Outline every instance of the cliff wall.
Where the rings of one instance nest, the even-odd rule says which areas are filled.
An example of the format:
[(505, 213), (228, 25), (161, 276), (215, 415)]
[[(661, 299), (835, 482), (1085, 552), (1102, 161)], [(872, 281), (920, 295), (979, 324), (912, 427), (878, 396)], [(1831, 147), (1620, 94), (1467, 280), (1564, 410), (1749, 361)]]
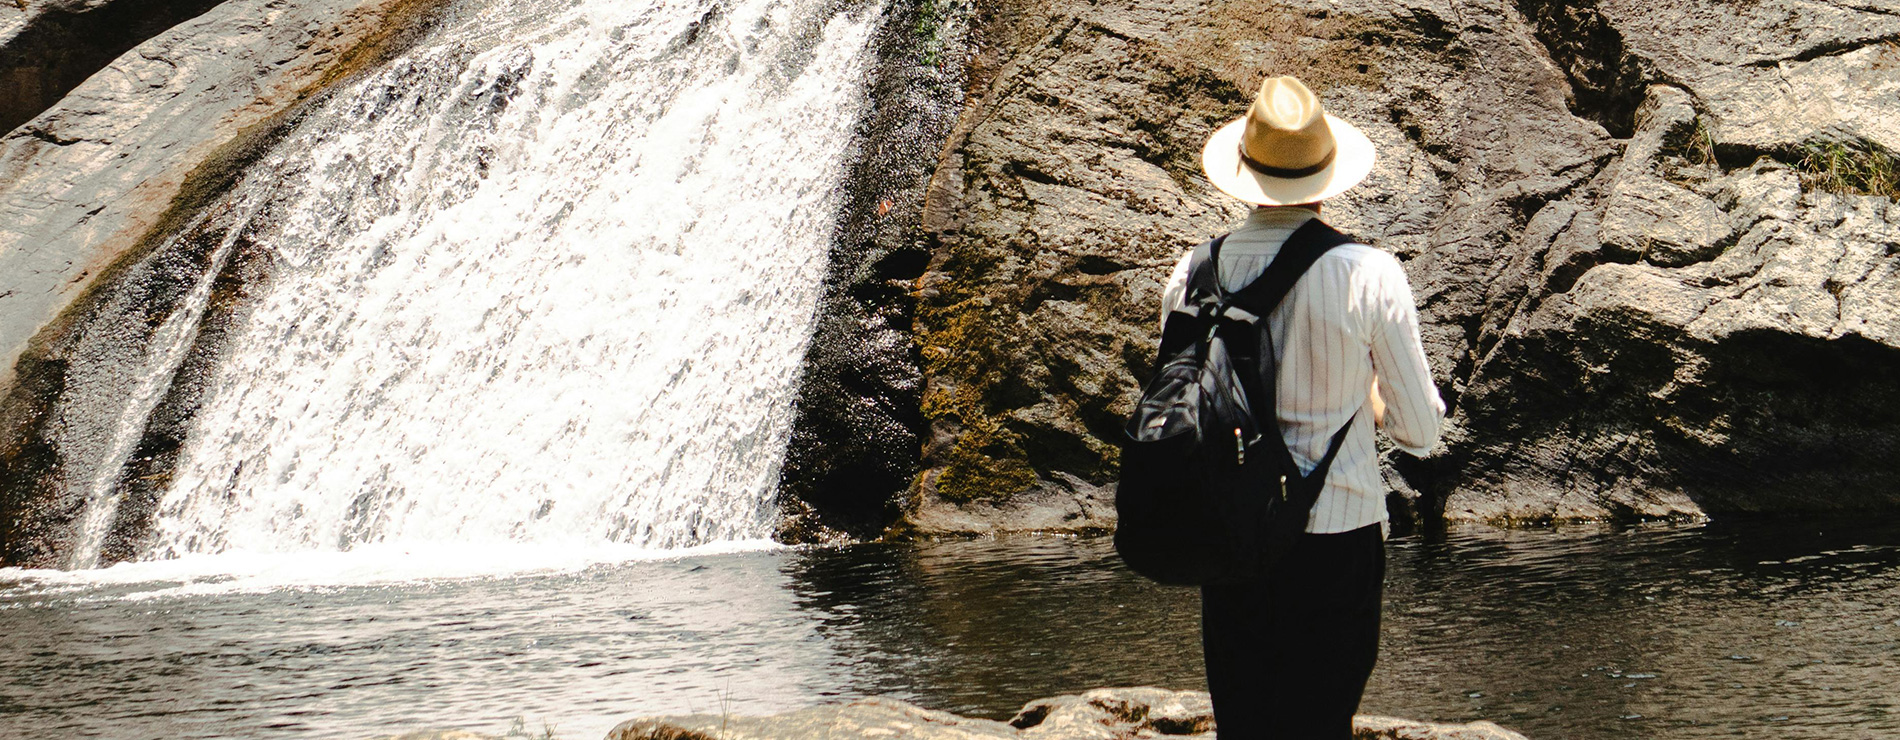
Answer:
[[(1900, 181), (1900, 6), (1889, 0), (1583, 0), (1096, 0), (915, 1), (890, 6), (870, 90), (879, 103), (861, 131), (781, 486), (786, 540), (1011, 530), (1108, 530), (1119, 428), (1151, 360), (1160, 282), (1183, 249), (1231, 227), (1245, 212), (1202, 179), (1196, 156), (1207, 133), (1242, 111), (1263, 74), (1297, 73), (1381, 148), (1371, 179), (1327, 206), (1327, 220), (1402, 259), (1421, 305), (1424, 339), (1450, 416), (1443, 448), (1425, 461), (1388, 453), (1385, 473), (1400, 520), (1513, 523), (1575, 519), (1696, 517), (1712, 512), (1894, 508), (1900, 501), (1900, 423), (1888, 412), (1900, 402)], [(49, 564), (79, 505), (50, 496), (64, 468), (51, 409), (79, 368), (117, 367), (74, 341), (84, 331), (123, 333), (112, 345), (136, 355), (155, 327), (126, 316), (161, 316), (181, 284), (160, 280), (146, 306), (101, 314), (99, 294), (190, 222), (309, 100), (419, 27), (429, 0), (282, 0), (245, 4), (25, 1), (0, 10), (0, 69), (31, 117), (0, 139), (0, 562)], [(85, 54), (46, 51), (117, 13), (143, 14)], [(49, 74), (67, 79), (104, 65), (48, 107)]]
[(973, 94), (942, 156), (922, 218), (933, 252), (917, 293), (927, 441), (900, 529), (924, 533), (1109, 527), (1118, 431), (1152, 359), (1160, 285), (1181, 251), (1227, 229), (1245, 213), (1199, 175), (1197, 151), (1214, 126), (1241, 114), (1263, 74), (1297, 73), (1377, 144), (1381, 157), (1367, 183), (1327, 205), (1327, 220), (1402, 259), (1420, 302), (1424, 341), (1450, 417), (1442, 449), (1423, 461), (1388, 453), (1386, 474), (1400, 518), (1515, 523), (1573, 519), (1698, 517), (1710, 512), (1891, 508), (1900, 503), (1900, 430), (1889, 410), (1900, 400), (1900, 229), (1892, 153), (1900, 146), (1900, 5), (1821, 0), (1594, 2), (1475, 0), (1328, 1), (1042, 0), (978, 5), (1004, 66)]

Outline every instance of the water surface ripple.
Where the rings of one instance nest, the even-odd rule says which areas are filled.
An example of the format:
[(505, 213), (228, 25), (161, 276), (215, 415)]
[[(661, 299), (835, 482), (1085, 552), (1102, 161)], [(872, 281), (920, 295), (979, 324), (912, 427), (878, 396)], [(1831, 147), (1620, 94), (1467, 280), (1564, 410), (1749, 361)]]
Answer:
[[(427, 726), (504, 732), (517, 716), (566, 738), (594, 738), (622, 719), (651, 713), (765, 713), (877, 693), (962, 713), (1002, 718), (1030, 699), (1099, 686), (1145, 684), (1200, 689), (1195, 592), (1151, 586), (1120, 567), (1104, 539), (1009, 538), (701, 555), (507, 576), (266, 588), (247, 581), (116, 583), (40, 572), (0, 571), (0, 737), (359, 738)], [(1435, 542), (1405, 537), (1392, 541), (1384, 646), (1362, 711), (1446, 721), (1489, 718), (1541, 738), (1872, 738), (1900, 736), (1894, 688), (1900, 681), (1900, 524), (1743, 522), (1698, 527), (1459, 533)]]

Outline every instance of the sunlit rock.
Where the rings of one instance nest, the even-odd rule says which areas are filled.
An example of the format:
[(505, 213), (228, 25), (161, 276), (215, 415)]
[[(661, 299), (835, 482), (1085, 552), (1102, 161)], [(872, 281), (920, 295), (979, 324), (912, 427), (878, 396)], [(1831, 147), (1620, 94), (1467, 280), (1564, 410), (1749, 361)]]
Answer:
[[(883, 698), (862, 699), (848, 704), (823, 706), (765, 717), (699, 715), (634, 719), (618, 725), (608, 735), (608, 740), (855, 740), (866, 738), (890, 738), (894, 740), (1127, 740), (1167, 737), (1218, 738), (1207, 693), (1142, 687), (1101, 689), (1031, 702), (1007, 722), (967, 718)], [(1377, 716), (1355, 717), (1355, 740), (1524, 740), (1524, 736), (1491, 723), (1437, 724)]]

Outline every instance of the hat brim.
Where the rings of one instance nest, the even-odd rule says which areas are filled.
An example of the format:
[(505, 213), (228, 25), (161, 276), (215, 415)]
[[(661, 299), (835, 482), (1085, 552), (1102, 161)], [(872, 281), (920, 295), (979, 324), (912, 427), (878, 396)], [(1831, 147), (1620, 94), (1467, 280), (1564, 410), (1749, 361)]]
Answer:
[(1247, 166), (1240, 158), (1240, 143), (1246, 121), (1243, 117), (1223, 126), (1208, 139), (1201, 156), (1204, 171), (1211, 184), (1226, 194), (1251, 204), (1275, 206), (1314, 203), (1337, 195), (1358, 184), (1370, 173), (1375, 157), (1374, 147), (1364, 132), (1327, 112), (1325, 116), (1335, 141), (1336, 152), (1329, 166), (1314, 174), (1297, 178), (1281, 178), (1262, 174)]

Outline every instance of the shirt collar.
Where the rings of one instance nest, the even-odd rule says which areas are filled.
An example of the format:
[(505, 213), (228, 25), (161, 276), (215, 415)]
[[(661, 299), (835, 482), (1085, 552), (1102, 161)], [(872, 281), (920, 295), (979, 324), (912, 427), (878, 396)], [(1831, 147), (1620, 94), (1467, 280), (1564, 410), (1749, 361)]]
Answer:
[(1235, 232), (1275, 228), (1279, 229), (1298, 228), (1308, 221), (1318, 217), (1318, 213), (1312, 209), (1296, 206), (1267, 206), (1254, 208), (1245, 221)]

